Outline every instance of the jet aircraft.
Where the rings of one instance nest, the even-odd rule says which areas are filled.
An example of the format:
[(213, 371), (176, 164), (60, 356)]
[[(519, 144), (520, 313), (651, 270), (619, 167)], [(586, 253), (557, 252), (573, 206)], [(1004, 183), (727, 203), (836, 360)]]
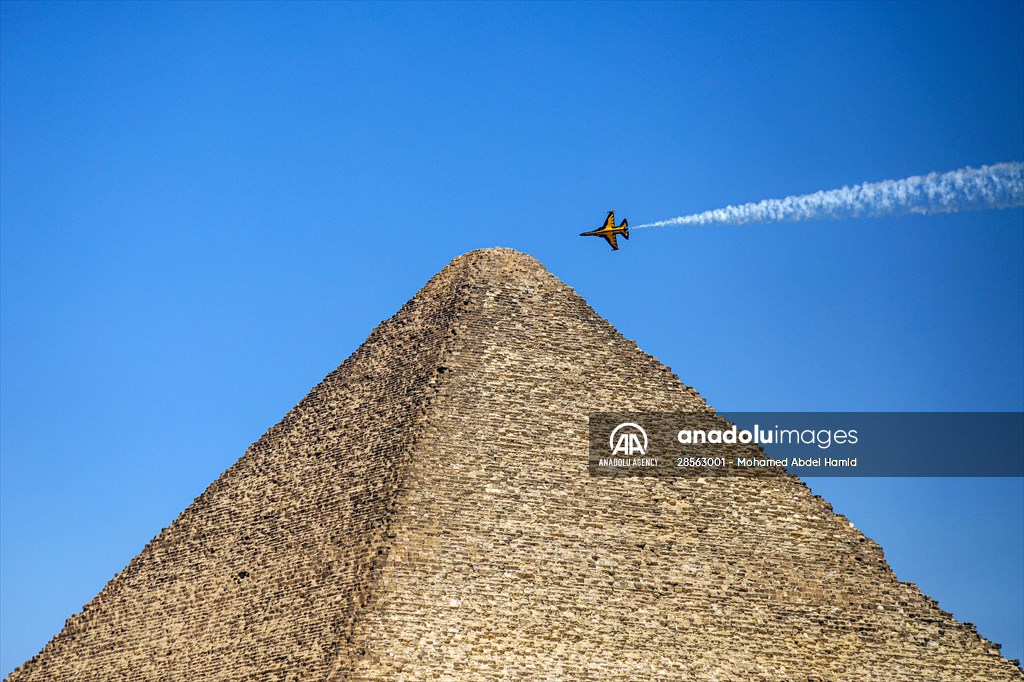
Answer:
[(614, 211), (608, 211), (606, 220), (602, 227), (596, 230), (580, 233), (580, 236), (596, 236), (604, 238), (609, 243), (613, 250), (619, 250), (617, 243), (616, 235), (621, 234), (625, 239), (629, 239), (628, 223), (624, 218), (619, 226), (615, 226), (615, 220)]

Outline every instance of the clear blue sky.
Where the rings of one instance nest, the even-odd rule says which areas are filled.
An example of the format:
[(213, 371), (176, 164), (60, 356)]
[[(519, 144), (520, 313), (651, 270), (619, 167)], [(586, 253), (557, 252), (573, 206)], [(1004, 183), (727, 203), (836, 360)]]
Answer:
[[(636, 224), (734, 203), (1024, 158), (1024, 12), (1022, 3), (228, 4), (3, 2), (0, 6), (0, 285), (2, 362), (0, 496), (0, 675), (34, 654), (90, 598), (255, 440), (452, 257), (475, 248), (502, 245), (532, 254), (721, 410), (1024, 410), (1024, 215), (1022, 209), (825, 223), (638, 231), (618, 254), (576, 233), (597, 226), (609, 208)], [(960, 620), (973, 621), (1011, 657), (1024, 657), (1024, 483), (1019, 479), (813, 480), (812, 487), (883, 546), (900, 579), (917, 582)]]

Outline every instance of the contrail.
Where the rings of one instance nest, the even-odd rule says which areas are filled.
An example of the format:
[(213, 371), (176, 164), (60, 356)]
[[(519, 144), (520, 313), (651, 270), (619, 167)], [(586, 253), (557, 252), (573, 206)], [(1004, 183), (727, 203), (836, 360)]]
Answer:
[(752, 223), (783, 222), (817, 219), (837, 220), (850, 218), (943, 213), (1024, 206), (1024, 162), (1006, 162), (974, 168), (969, 167), (949, 172), (862, 184), (849, 187), (732, 206), (635, 226), (630, 229), (671, 226), (740, 225)]

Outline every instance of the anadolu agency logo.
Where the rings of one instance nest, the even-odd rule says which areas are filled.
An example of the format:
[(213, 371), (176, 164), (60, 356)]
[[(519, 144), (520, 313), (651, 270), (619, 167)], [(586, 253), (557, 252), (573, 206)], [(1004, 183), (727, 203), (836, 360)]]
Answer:
[(610, 433), (608, 445), (612, 457), (599, 459), (598, 466), (627, 467), (648, 467), (657, 466), (658, 462), (656, 458), (646, 458), (649, 444), (647, 433), (640, 425), (634, 422), (625, 422), (617, 425)]
[(620, 424), (613, 429), (609, 439), (609, 447), (613, 456), (620, 455), (627, 457), (642, 456), (646, 454), (648, 443), (648, 438), (644, 429), (636, 423), (626, 422)]

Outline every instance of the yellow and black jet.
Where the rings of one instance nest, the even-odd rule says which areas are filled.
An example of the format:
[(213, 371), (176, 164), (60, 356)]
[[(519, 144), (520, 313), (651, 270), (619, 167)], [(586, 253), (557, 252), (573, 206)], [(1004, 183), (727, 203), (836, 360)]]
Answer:
[(580, 236), (596, 236), (604, 238), (609, 243), (613, 250), (618, 250), (616, 235), (621, 234), (625, 239), (629, 239), (628, 223), (624, 218), (619, 226), (614, 225), (615, 220), (614, 211), (609, 211), (604, 225), (599, 229), (587, 232), (580, 233)]

